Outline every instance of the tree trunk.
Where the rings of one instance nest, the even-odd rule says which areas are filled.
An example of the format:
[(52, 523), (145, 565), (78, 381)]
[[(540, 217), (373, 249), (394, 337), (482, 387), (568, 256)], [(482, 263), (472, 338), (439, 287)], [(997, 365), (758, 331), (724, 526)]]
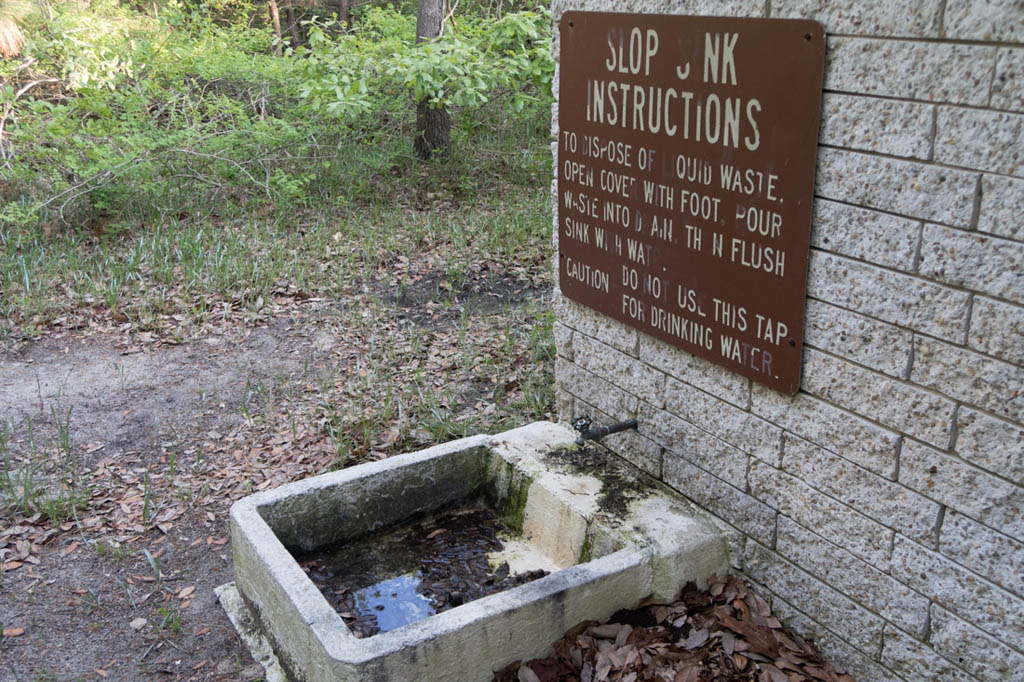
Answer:
[(298, 23), (293, 6), (290, 3), (286, 8), (286, 16), (288, 24), (288, 28), (292, 41), (292, 47), (294, 48), (300, 45), (300, 35), (298, 27)]
[(336, 0), (337, 9), (339, 22), (343, 23), (346, 28), (350, 27), (351, 23), (350, 0)]
[(279, 9), (276, 0), (268, 0), (270, 16), (274, 32), (276, 39), (274, 47), (275, 54), (280, 54), (282, 46), (282, 33)]
[[(432, 108), (426, 99), (417, 104), (417, 122), (414, 143), (415, 154), (424, 161), (433, 158), (448, 158), (451, 154), (450, 129), (450, 117), (445, 107)], [(419, 0), (416, 39), (417, 44), (436, 38), (440, 34), (443, 17), (443, 0)]]

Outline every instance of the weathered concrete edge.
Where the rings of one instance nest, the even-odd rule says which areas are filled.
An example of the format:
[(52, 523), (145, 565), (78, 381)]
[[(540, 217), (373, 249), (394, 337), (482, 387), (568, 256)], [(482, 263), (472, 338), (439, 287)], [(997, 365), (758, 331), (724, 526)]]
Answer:
[[(650, 594), (652, 578), (649, 549), (632, 547), (588, 563), (571, 567), (524, 585), (490, 596), (399, 629), (361, 640), (357, 648), (348, 647), (336, 638), (337, 631), (327, 626), (314, 625), (314, 629), (335, 665), (331, 679), (341, 682), (364, 682), (392, 680), (430, 680), (434, 682), (460, 682), (489, 679), (494, 671), (515, 660), (526, 660), (548, 650), (567, 630), (583, 620), (607, 618), (625, 602), (634, 603)], [(458, 668), (451, 669), (452, 651), (458, 652)], [(358, 678), (352, 671), (354, 666), (359, 672)]]
[(253, 621), (252, 616), (234, 582), (232, 581), (213, 588), (218, 600), (239, 636), (250, 652), (252, 656), (264, 669), (264, 682), (293, 682), (281, 665), (270, 643)]

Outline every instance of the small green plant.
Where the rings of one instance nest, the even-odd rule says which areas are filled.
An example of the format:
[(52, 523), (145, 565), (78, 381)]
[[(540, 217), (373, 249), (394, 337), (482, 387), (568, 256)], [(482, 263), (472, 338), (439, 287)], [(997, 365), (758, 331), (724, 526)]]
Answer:
[(97, 555), (102, 558), (109, 558), (118, 561), (124, 561), (131, 557), (135, 552), (127, 543), (108, 541), (100, 538), (93, 543), (93, 548)]
[(161, 566), (159, 558), (154, 556), (149, 550), (144, 548), (143, 552), (148, 564), (153, 572), (155, 578), (158, 582), (162, 580), (163, 575), (161, 571)]
[(144, 525), (148, 525), (155, 516), (156, 512), (153, 497), (153, 490), (150, 479), (150, 465), (147, 464), (143, 481), (144, 493), (143, 498), (142, 520)]
[(113, 363), (113, 368), (117, 371), (119, 379), (120, 387), (121, 391), (125, 393), (126, 387), (126, 376), (124, 362), (120, 363)]
[(162, 607), (157, 611), (161, 617), (158, 623), (158, 629), (167, 631), (172, 634), (177, 635), (183, 631), (180, 614), (176, 606)]

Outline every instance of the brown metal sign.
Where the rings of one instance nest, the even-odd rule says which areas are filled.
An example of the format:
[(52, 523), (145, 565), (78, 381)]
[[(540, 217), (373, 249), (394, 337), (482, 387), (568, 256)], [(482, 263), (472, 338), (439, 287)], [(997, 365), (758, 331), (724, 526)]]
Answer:
[(783, 392), (793, 394), (799, 388), (810, 225), (825, 43), (821, 25), (812, 21), (568, 12), (561, 19), (557, 206), (560, 287), (564, 295), (656, 337)]

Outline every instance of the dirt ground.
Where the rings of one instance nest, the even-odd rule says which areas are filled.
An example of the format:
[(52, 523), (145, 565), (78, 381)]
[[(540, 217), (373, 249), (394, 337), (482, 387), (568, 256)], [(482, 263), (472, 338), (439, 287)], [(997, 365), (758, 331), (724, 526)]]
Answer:
[[(0, 354), (0, 485), (0, 588), (0, 682), (34, 682), (84, 680), (259, 680), (263, 669), (252, 661), (216, 600), (213, 588), (233, 578), (226, 514), (231, 502), (253, 492), (332, 469), (411, 450), (480, 430), (496, 430), (546, 416), (550, 399), (529, 392), (549, 385), (552, 360), (548, 336), (537, 332), (549, 317), (539, 282), (479, 272), (454, 291), (433, 272), (403, 274), (406, 285), (397, 296), (383, 284), (342, 305), (321, 299), (272, 301), (257, 319), (230, 319), (181, 343), (107, 320), (70, 330), (56, 326), (38, 340), (18, 340)], [(59, 499), (68, 490), (79, 490), (81, 504), (64, 516), (46, 511), (47, 499)], [(32, 484), (32, 504), (15, 505), (27, 482)]]
[[(213, 587), (233, 579), (225, 513), (234, 495), (214, 496), (205, 504), (173, 506), (155, 498), (153, 506), (175, 510), (174, 520), (149, 528), (133, 523), (82, 534), (73, 528), (46, 539), (45, 524), (22, 525), (12, 537), (35, 546), (27, 561), (8, 560), (0, 588), (0, 620), (8, 634), (0, 647), (0, 679), (17, 681), (182, 679), (213, 680), (254, 680), (262, 677), (216, 602)], [(200, 452), (211, 433), (238, 427), (247, 386), (266, 381), (291, 382), (307, 375), (324, 354), (315, 337), (296, 330), (288, 319), (230, 336), (207, 337), (184, 345), (137, 346), (130, 338), (108, 335), (44, 339), (0, 358), (0, 421), (19, 425), (9, 439), (12, 453), (25, 452), (31, 438), (43, 442), (55, 437), (62, 416), (70, 408), (68, 424), (86, 470), (145, 471), (147, 464), (166, 460), (166, 447), (171, 442), (182, 452)], [(106, 492), (119, 494), (116, 476), (110, 476)], [(31, 542), (37, 527), (45, 542)]]

